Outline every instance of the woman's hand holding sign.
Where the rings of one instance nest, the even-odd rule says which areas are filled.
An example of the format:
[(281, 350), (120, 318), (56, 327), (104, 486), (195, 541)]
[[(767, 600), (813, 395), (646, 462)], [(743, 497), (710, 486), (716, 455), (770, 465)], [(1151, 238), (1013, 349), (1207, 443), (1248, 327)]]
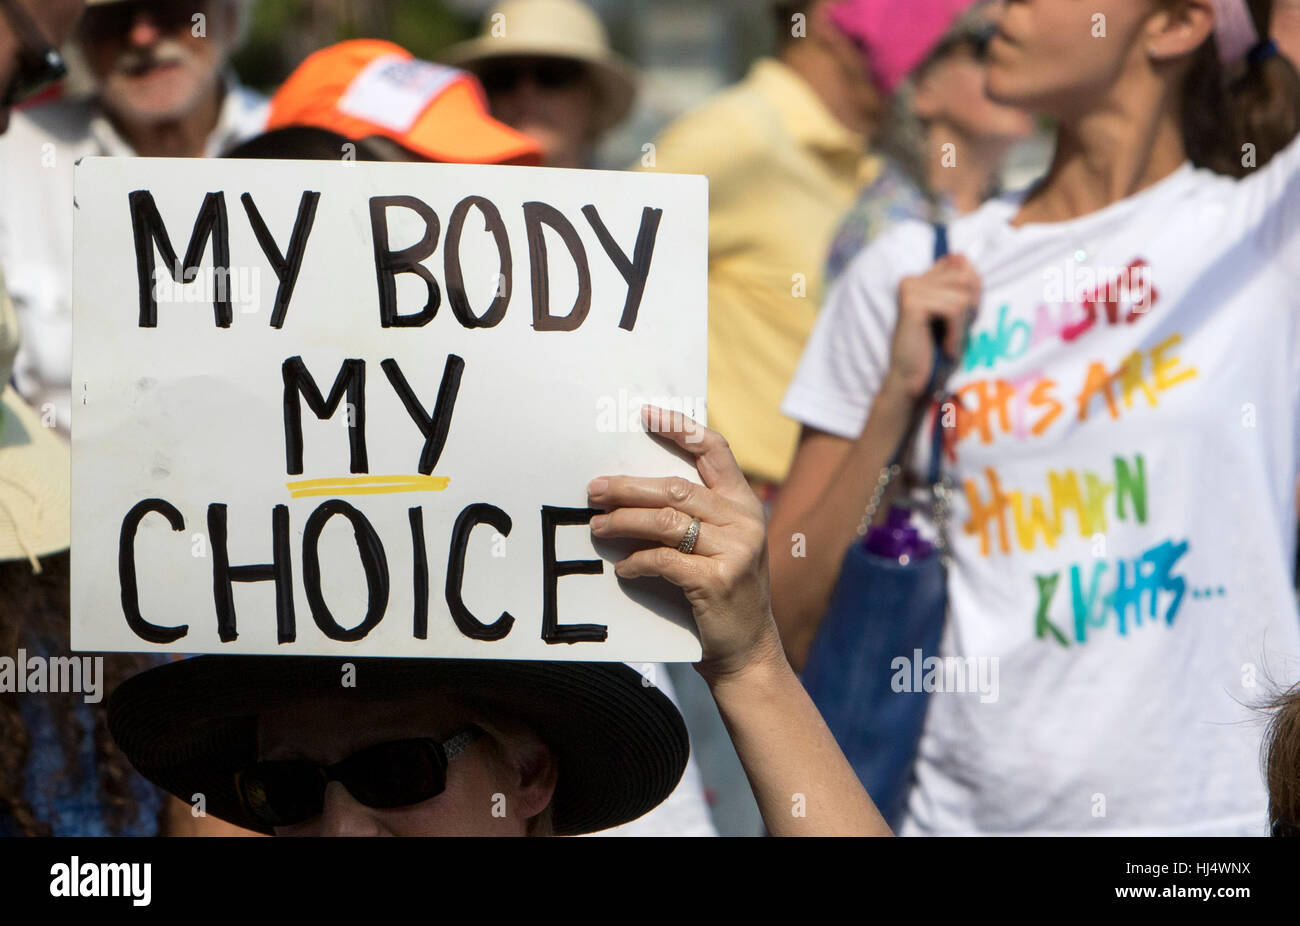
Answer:
[[(693, 609), (703, 644), (703, 657), (697, 669), (710, 682), (726, 678), (757, 663), (784, 661), (769, 601), (763, 508), (744, 478), (724, 438), (680, 413), (645, 407), (641, 413), (648, 430), (669, 440), (693, 457), (704, 486), (679, 477), (657, 478), (610, 476), (594, 480), (588, 490), (593, 504), (607, 511), (591, 520), (594, 535), (604, 538), (629, 538), (659, 544), (636, 552), (617, 564), (616, 571), (623, 580), (657, 575), (682, 588)], [(697, 535), (688, 552), (682, 552), (695, 518)]]
[(590, 522), (595, 536), (649, 541), (659, 545), (634, 552), (615, 566), (619, 578), (661, 577), (682, 588), (692, 607), (704, 653), (696, 668), (708, 683), (750, 781), (767, 828), (774, 835), (890, 835), (888, 829), (785, 658), (770, 606), (763, 507), (746, 482), (724, 438), (680, 413), (645, 406), (641, 413), (648, 430), (669, 440), (693, 457), (703, 485), (677, 477), (602, 476), (587, 487), (592, 504), (606, 510)]

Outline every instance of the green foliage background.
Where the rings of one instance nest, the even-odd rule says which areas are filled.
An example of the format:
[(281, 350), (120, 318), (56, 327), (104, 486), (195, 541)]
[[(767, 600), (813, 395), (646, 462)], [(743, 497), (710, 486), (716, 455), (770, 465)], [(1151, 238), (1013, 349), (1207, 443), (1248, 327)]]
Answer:
[(350, 38), (369, 37), (391, 39), (420, 58), (435, 59), (445, 47), (474, 33), (477, 23), (450, 10), (434, 0), (261, 0), (253, 5), (247, 41), (233, 59), (236, 69), (246, 83), (263, 91), (273, 90), (310, 51)]

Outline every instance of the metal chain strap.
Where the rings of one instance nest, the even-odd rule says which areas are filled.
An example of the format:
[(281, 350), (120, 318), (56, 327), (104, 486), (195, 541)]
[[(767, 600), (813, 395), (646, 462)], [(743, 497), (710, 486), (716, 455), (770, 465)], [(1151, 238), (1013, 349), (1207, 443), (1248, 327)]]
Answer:
[(885, 492), (892, 479), (899, 475), (901, 468), (898, 464), (882, 468), (871, 498), (858, 527), (858, 536), (864, 536), (870, 528), (881, 503)]
[[(894, 458), (898, 460), (882, 469), (868, 505), (859, 524), (858, 536), (862, 537), (868, 532), (882, 503), (885, 492), (891, 482), (899, 476), (910, 454), (919, 424), (923, 418), (922, 405), (918, 403)], [(931, 459), (931, 469), (939, 468), (938, 480), (930, 486), (932, 510), (937, 537), (933, 545), (946, 568), (951, 562), (948, 530), (954, 486), (948, 475), (942, 471), (941, 461)], [(945, 385), (956, 364), (940, 347), (943, 337), (943, 326), (931, 324), (935, 342), (935, 362), (927, 389), (936, 407), (935, 415), (942, 414), (947, 395)], [(948, 229), (936, 218), (935, 223), (936, 234), (934, 256), (936, 261), (949, 252)], [(938, 448), (931, 443), (932, 453), (943, 454), (942, 439)], [(969, 318), (959, 355), (965, 351), (965, 339), (969, 332)], [(941, 426), (940, 419), (936, 419), (936, 428)]]
[[(948, 541), (948, 530), (954, 486), (948, 473), (943, 473), (937, 483), (929, 486), (932, 500), (932, 512), (937, 535), (934, 546), (945, 566), (950, 565), (951, 552)], [(902, 468), (898, 463), (882, 468), (870, 499), (858, 527), (858, 537), (865, 536), (874, 521), (889, 485), (900, 475)], [(936, 414), (940, 414), (946, 397), (942, 391), (936, 391), (934, 396), (937, 406)]]
[(949, 517), (951, 510), (951, 501), (953, 493), (953, 485), (949, 476), (944, 474), (938, 483), (932, 486), (933, 504), (933, 511), (937, 535), (934, 545), (941, 559), (945, 566), (950, 565), (951, 556), (948, 540)]

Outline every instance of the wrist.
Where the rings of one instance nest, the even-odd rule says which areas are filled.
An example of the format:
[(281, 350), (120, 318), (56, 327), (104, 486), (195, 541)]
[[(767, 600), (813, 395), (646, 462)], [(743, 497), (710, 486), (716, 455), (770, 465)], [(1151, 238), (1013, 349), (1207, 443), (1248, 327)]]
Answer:
[(793, 673), (779, 639), (774, 631), (757, 642), (747, 658), (737, 664), (727, 665), (700, 663), (696, 668), (710, 688), (715, 698), (736, 691), (754, 692), (770, 685), (784, 675)]

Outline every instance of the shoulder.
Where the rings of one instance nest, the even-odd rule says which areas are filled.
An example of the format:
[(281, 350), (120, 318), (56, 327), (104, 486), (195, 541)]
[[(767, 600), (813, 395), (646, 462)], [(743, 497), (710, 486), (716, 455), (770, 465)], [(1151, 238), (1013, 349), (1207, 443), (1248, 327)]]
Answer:
[(59, 202), (70, 193), (74, 164), (83, 156), (93, 151), (94, 143), (89, 129), (94, 110), (92, 102), (79, 100), (49, 104), (13, 113), (8, 131), (0, 139), (0, 214), (6, 224), (20, 214), (42, 216), (50, 208), (50, 203)]
[(244, 120), (260, 118), (264, 122), (269, 111), (270, 101), (267, 96), (232, 79), (227, 91), (233, 98), (236, 110)]
[(222, 109), (221, 120), (213, 137), (208, 144), (215, 147), (214, 154), (223, 154), (226, 150), (265, 132), (270, 112), (270, 101), (266, 96), (241, 84), (233, 75), (227, 78), (226, 89), (227, 97)]
[(770, 143), (778, 123), (778, 115), (751, 84), (743, 82), (721, 92), (678, 118), (662, 131), (657, 144), (661, 155), (672, 160), (697, 161), (714, 165), (743, 164), (772, 149)]
[[(899, 283), (905, 278), (923, 273), (934, 264), (937, 233), (935, 224), (915, 214), (908, 215), (902, 214), (894, 220), (847, 264), (828, 297), (831, 302), (871, 307), (876, 313), (893, 306)], [(990, 231), (1013, 214), (1023, 193), (1010, 193), (990, 200), (973, 212), (959, 217), (946, 225), (951, 253), (963, 253), (988, 236)]]
[(1220, 193), (1231, 190), (1234, 201), (1242, 209), (1247, 222), (1281, 226), (1291, 231), (1300, 223), (1300, 135), (1265, 164), (1254, 169), (1239, 180), (1202, 170), (1196, 172), (1204, 176), (1201, 181), (1205, 188)]
[(27, 146), (36, 146), (48, 142), (59, 144), (71, 144), (84, 141), (89, 137), (91, 121), (95, 111), (94, 100), (89, 98), (58, 101), (15, 112), (12, 117), (9, 129), (0, 142), (11, 150)]
[(934, 225), (918, 217), (907, 217), (893, 223), (870, 242), (846, 267), (841, 279), (851, 290), (878, 289), (883, 285), (892, 290), (902, 278), (923, 271), (933, 263), (936, 232)]
[(776, 108), (763, 91), (762, 84), (755, 76), (762, 71), (756, 66), (749, 76), (739, 82), (721, 90), (686, 112), (671, 126), (670, 130), (690, 128), (701, 131), (707, 130), (721, 123), (729, 128), (743, 127), (751, 131), (758, 131), (768, 122), (776, 118)]

